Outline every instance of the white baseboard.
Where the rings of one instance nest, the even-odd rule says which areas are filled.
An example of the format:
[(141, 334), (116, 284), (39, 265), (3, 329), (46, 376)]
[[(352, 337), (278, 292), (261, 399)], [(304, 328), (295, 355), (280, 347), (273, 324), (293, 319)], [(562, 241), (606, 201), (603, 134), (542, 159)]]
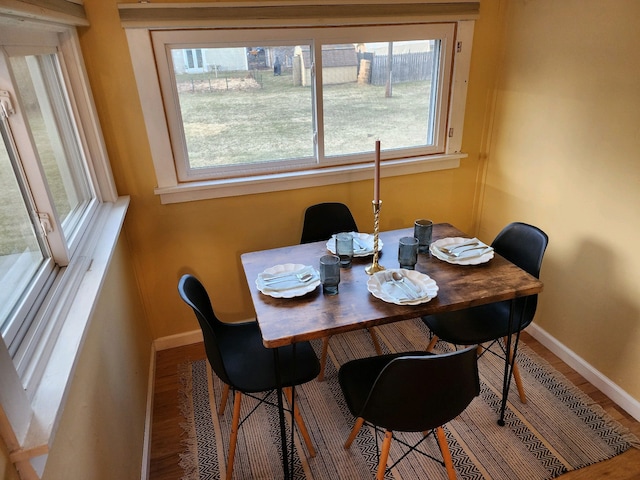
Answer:
[(154, 346), (156, 351), (166, 350), (166, 349), (188, 345), (201, 342), (203, 341), (202, 331), (199, 329), (191, 331), (159, 338), (154, 341)]
[(624, 390), (574, 352), (561, 343), (547, 332), (535, 324), (531, 324), (526, 331), (548, 349), (581, 375), (593, 385), (606, 395), (621, 408), (637, 420), (640, 421), (640, 401), (634, 398)]
[(149, 480), (150, 470), (151, 444), (153, 405), (155, 378), (156, 356), (156, 350), (152, 344), (151, 348), (149, 370), (146, 407), (145, 424), (143, 444), (142, 464), (141, 469), (141, 480)]

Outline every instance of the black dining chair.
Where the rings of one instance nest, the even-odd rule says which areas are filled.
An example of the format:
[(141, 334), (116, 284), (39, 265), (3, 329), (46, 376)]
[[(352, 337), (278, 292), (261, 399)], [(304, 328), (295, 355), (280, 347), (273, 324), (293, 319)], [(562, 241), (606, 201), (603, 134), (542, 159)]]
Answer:
[[(348, 206), (342, 203), (336, 202), (326, 202), (309, 206), (305, 211), (301, 239), (300, 243), (302, 244), (320, 241), (327, 241), (332, 235), (343, 232), (358, 232), (358, 228), (355, 220)], [(328, 351), (329, 337), (324, 337), (323, 339), (320, 363), (320, 372), (318, 376), (319, 381), (324, 380), (326, 361)], [(367, 328), (372, 340), (376, 352), (379, 356), (382, 352), (376, 333), (373, 328)]]
[[(218, 414), (222, 415), (225, 409), (229, 389), (234, 390), (234, 405), (226, 480), (232, 479), (236, 443), (240, 421), (241, 398), (243, 394), (264, 403), (276, 406), (267, 397), (281, 386), (293, 410), (294, 417), (311, 457), (315, 457), (315, 451), (303, 420), (293, 398), (292, 387), (308, 382), (317, 377), (320, 369), (319, 362), (309, 342), (299, 342), (293, 346), (279, 347), (277, 354), (280, 365), (276, 365), (276, 356), (272, 350), (264, 347), (257, 322), (249, 322), (234, 324), (221, 322), (215, 315), (207, 292), (199, 280), (188, 273), (179, 280), (178, 290), (183, 301), (192, 308), (202, 330), (207, 358), (213, 371), (225, 385)], [(253, 395), (262, 392), (262, 396)]]
[[(475, 347), (449, 353), (436, 355), (423, 352), (405, 352), (353, 360), (346, 363), (339, 369), (339, 382), (349, 410), (356, 418), (355, 424), (344, 446), (348, 450), (364, 423), (374, 426), (378, 439), (378, 432), (384, 432), (384, 440), (380, 451), (376, 479), (382, 480), (387, 470), (391, 469), (411, 451), (416, 451), (444, 465), (450, 480), (456, 477), (443, 426), (464, 411), (480, 390)], [(394, 432), (423, 432), (423, 437), (412, 446), (400, 439), (396, 440), (410, 449), (387, 469), (387, 463)], [(431, 435), (435, 436), (442, 455), (442, 461), (417, 448)]]
[[(519, 328), (510, 333), (515, 333), (527, 327), (533, 320), (537, 305), (537, 294), (523, 298), (473, 307), (464, 310), (422, 317), (423, 322), (429, 327), (433, 335), (426, 351), (431, 351), (439, 339), (455, 345), (490, 344), (479, 348), (479, 356), (487, 352), (512, 360), (512, 352), (507, 352), (507, 336), (509, 332), (509, 322), (512, 305), (514, 305), (513, 320), (514, 324), (520, 321)], [(543, 258), (548, 242), (548, 237), (540, 228), (520, 222), (515, 222), (506, 226), (495, 238), (491, 245), (497, 253), (538, 279)], [(512, 371), (521, 401), (526, 404), (526, 397), (517, 365), (514, 361)], [(490, 348), (496, 345), (500, 347), (497, 351)]]

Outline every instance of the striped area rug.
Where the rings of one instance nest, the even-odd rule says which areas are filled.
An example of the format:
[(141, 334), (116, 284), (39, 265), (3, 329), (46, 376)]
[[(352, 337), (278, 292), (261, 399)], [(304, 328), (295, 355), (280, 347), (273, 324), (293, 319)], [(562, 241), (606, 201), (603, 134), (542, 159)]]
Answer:
[[(528, 398), (528, 404), (521, 404), (514, 386), (509, 396), (504, 428), (497, 425), (501, 396), (503, 362), (491, 354), (480, 358), (481, 392), (462, 415), (447, 424), (445, 428), (458, 479), (528, 480), (551, 479), (562, 474), (612, 457), (634, 446), (639, 447), (638, 440), (543, 360), (521, 342), (519, 353), (519, 365)], [(295, 478), (308, 480), (369, 479), (374, 478), (377, 462), (377, 447), (381, 442), (372, 429), (363, 427), (349, 451), (342, 448), (354, 421), (345, 404), (337, 379), (338, 366), (351, 359), (376, 354), (367, 331), (357, 331), (331, 337), (325, 382), (312, 381), (296, 389), (297, 401), (317, 452), (316, 458), (308, 458), (302, 440), (296, 437)], [(205, 360), (181, 365), (182, 396), (181, 407), (184, 415), (185, 451), (180, 457), (184, 473), (183, 480), (224, 479), (232, 413), (231, 398), (223, 417), (215, 414), (222, 388), (221, 382), (213, 376)], [(240, 427), (233, 479), (267, 479), (282, 478), (281, 454), (278, 417), (276, 408), (262, 406)], [(428, 341), (428, 331), (421, 321), (415, 320), (377, 327), (383, 349), (390, 352), (424, 349)], [(422, 455), (412, 453), (387, 474), (388, 479), (411, 480), (419, 478), (447, 479), (443, 466)], [(423, 443), (425, 452), (441, 459), (436, 441), (432, 437)], [(388, 466), (405, 451), (399, 442), (393, 442)], [(254, 400), (244, 396), (242, 408), (244, 415), (256, 405)], [(393, 434), (410, 442), (417, 434)], [(451, 347), (440, 342), (437, 347), (444, 351)], [(313, 344), (319, 354), (320, 341)]]

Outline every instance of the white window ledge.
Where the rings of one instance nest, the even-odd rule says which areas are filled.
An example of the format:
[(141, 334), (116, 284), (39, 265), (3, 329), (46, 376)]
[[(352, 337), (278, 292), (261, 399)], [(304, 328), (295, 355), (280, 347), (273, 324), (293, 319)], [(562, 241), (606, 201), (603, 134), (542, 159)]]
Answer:
[[(17, 465), (26, 462), (30, 463), (28, 478), (38, 478), (42, 475), (50, 447), (53, 441), (64, 406), (79, 354), (82, 348), (95, 305), (99, 297), (121, 230), (129, 203), (129, 197), (121, 197), (114, 203), (104, 203), (100, 208), (94, 223), (97, 227), (90, 230), (83, 241), (82, 256), (88, 258), (87, 267), (78, 282), (73, 282), (78, 288), (68, 296), (72, 299), (61, 329), (40, 381), (36, 387), (31, 405), (31, 413), (28, 425), (12, 425), (19, 448), (10, 452), (10, 460)], [(5, 411), (10, 411), (16, 406), (2, 405)], [(19, 435), (20, 431), (26, 431), (25, 436)]]
[[(183, 183), (175, 186), (156, 188), (155, 193), (161, 197), (161, 203), (166, 204), (226, 197), (288, 190), (367, 180), (373, 180), (373, 163), (349, 165), (310, 170), (207, 181)], [(403, 159), (384, 161), (381, 166), (381, 177), (388, 177), (406, 175), (455, 168), (459, 167), (460, 159), (468, 156), (463, 153), (456, 153), (417, 158)]]

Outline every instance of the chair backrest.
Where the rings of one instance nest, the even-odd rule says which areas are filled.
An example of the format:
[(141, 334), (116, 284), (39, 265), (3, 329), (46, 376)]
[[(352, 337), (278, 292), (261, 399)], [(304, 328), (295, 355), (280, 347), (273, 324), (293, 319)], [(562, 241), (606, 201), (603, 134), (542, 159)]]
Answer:
[(515, 222), (508, 225), (497, 235), (491, 245), (497, 253), (537, 278), (539, 278), (540, 271), (544, 254), (548, 244), (548, 237), (540, 228), (521, 222)]
[(207, 291), (199, 280), (191, 274), (184, 274), (179, 281), (178, 290), (183, 301), (192, 308), (202, 330), (206, 354), (213, 370), (220, 379), (227, 384), (231, 384), (226, 371), (218, 342), (219, 340), (217, 332), (221, 327), (221, 323), (214, 313)]
[(445, 354), (398, 357), (390, 362), (379, 375), (369, 394), (360, 416), (371, 423), (390, 430), (410, 432), (426, 431), (442, 425), (459, 415), (479, 393), (480, 389), (478, 372), (476, 346)]
[[(514, 222), (506, 226), (494, 239), (492, 246), (497, 253), (535, 277), (539, 278), (543, 257), (548, 244), (548, 236), (540, 228), (521, 222)], [(526, 303), (526, 311), (521, 325), (523, 329), (532, 322), (537, 306), (537, 295), (533, 295), (517, 301), (518, 314)]]
[(327, 240), (334, 234), (344, 232), (358, 231), (357, 225), (349, 209), (345, 204), (334, 202), (328, 202), (310, 206), (306, 209), (303, 224), (301, 239), (300, 244), (309, 243), (319, 241)]

